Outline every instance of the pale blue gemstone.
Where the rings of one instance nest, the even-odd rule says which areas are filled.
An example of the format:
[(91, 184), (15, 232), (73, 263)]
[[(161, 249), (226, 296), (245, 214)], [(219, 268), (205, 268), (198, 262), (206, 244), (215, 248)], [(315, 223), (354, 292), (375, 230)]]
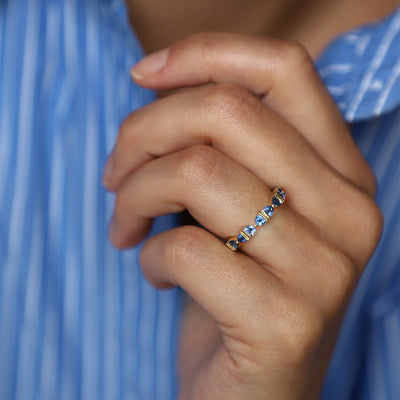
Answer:
[(273, 217), (272, 216), (274, 213), (274, 209), (273, 207), (269, 205), (270, 206), (266, 206), (263, 210), (269, 217)]
[[(255, 235), (256, 231), (256, 230), (255, 226), (251, 225), (248, 226), (243, 229), (243, 230), (247, 235), (251, 237)], [(237, 238), (238, 241), (242, 243), (246, 242), (247, 240), (245, 237), (240, 234), (239, 234)]]
[(256, 220), (255, 218), (255, 222), (257, 226), (261, 226), (265, 224), (266, 222), (265, 218), (260, 215), (257, 215)]
[(243, 229), (245, 233), (247, 233), (250, 237), (251, 235), (251, 237), (255, 235), (256, 231), (256, 230), (255, 226), (251, 225), (248, 226)]

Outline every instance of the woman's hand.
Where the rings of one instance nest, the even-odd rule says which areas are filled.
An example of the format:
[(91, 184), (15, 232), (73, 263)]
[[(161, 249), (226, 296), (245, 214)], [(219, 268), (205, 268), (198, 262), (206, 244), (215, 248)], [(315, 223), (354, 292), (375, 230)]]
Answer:
[[(373, 201), (374, 177), (352, 139), (340, 114), (314, 69), (312, 61), (303, 48), (293, 43), (227, 34), (199, 34), (177, 43), (167, 50), (150, 56), (138, 64), (132, 72), (137, 83), (155, 89), (189, 88), (135, 111), (123, 123), (114, 149), (107, 164), (104, 176), (106, 186), (117, 193), (115, 211), (109, 236), (116, 247), (125, 248), (138, 243), (148, 233), (153, 217), (186, 209), (207, 230), (192, 226), (176, 228), (151, 238), (146, 244), (141, 255), (143, 271), (150, 282), (159, 287), (180, 285), (195, 301), (189, 305), (183, 326), (181, 399), (200, 400), (317, 399), (346, 306), (357, 282), (379, 239), (382, 224), (380, 211)], [(278, 209), (269, 223), (257, 229), (256, 235), (237, 252), (233, 252), (219, 239), (237, 235), (244, 226), (252, 224), (259, 211), (268, 204), (272, 187), (283, 187), (288, 194), (286, 204)]]

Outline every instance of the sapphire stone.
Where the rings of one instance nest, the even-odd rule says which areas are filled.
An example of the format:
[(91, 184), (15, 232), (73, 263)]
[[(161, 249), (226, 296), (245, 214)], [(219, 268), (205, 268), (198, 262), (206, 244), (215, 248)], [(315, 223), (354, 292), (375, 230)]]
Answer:
[(255, 218), (255, 222), (257, 226), (261, 226), (265, 224), (266, 222), (265, 218), (260, 215), (257, 215), (256, 220)]
[(273, 217), (271, 216), (274, 214), (274, 210), (272, 206), (268, 205), (270, 206), (266, 206), (263, 210), (269, 217)]
[(238, 241), (234, 240), (230, 240), (232, 241), (229, 241), (229, 245), (236, 250), (238, 250), (239, 246), (239, 245)]
[(240, 233), (237, 238), (238, 242), (243, 243), (247, 241), (246, 237), (245, 239)]
[(283, 203), (282, 199), (280, 197), (276, 196), (275, 195), (272, 199), (272, 206), (277, 207), (281, 206)]
[(278, 187), (277, 192), (284, 200), (286, 197), (286, 193), (280, 188), (279, 189)]
[(256, 231), (256, 230), (255, 226), (251, 225), (250, 225), (246, 227), (242, 230), (246, 233), (250, 236), (251, 236), (251, 237), (255, 235)]

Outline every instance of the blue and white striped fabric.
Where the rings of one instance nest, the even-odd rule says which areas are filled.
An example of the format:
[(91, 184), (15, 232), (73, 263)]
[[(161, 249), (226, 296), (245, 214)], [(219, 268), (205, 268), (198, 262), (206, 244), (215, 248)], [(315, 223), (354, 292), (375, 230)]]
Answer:
[(375, 171), (379, 186), (377, 201), (383, 211), (385, 226), (381, 242), (366, 270), (354, 296), (346, 317), (326, 381), (323, 400), (400, 400), (400, 8), (394, 14), (381, 23), (354, 30), (336, 40), (321, 57), (318, 63), (319, 70), (332, 94), (336, 99), (347, 121), (351, 122), (354, 137)]
[[(118, 253), (107, 241), (107, 224), (113, 209), (113, 199), (101, 186), (101, 173), (107, 155), (113, 146), (120, 122), (132, 110), (153, 100), (155, 95), (132, 84), (128, 70), (143, 56), (118, 2), (98, 0), (18, 0), (0, 1), (0, 399), (84, 400), (119, 399), (173, 399), (176, 390), (175, 357), (180, 297), (176, 291), (157, 293), (141, 276), (138, 260), (139, 249)], [(165, 217), (156, 223), (154, 231), (165, 230), (174, 224), (174, 217)]]
[[(112, 211), (113, 199), (100, 185), (101, 171), (121, 121), (130, 111), (153, 100), (155, 95), (136, 86), (129, 79), (129, 69), (143, 54), (127, 21), (122, 0), (0, 0), (0, 399), (82, 400), (172, 400), (176, 398), (176, 351), (181, 304), (180, 291), (157, 292), (146, 283), (139, 269), (138, 249), (122, 252), (115, 251), (107, 241), (107, 222)], [(382, 243), (371, 262), (351, 304), (327, 378), (323, 399), (348, 400), (392, 400), (400, 398), (400, 387), (397, 376), (400, 364), (400, 110), (399, 66), (400, 15), (400, 10), (381, 24), (358, 29), (340, 38), (327, 49), (317, 66), (347, 119), (353, 123), (355, 138), (376, 171), (380, 185), (378, 200), (384, 210), (386, 225)], [(153, 233), (167, 229), (177, 222), (170, 216), (156, 220)]]

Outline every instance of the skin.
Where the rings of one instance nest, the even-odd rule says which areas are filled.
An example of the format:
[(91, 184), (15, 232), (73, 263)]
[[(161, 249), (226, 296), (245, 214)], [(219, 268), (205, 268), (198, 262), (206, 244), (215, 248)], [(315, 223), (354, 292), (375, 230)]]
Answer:
[(145, 49), (149, 53), (163, 48), (191, 34), (206, 31), (220, 31), (250, 34), (266, 37), (273, 37), (297, 41), (307, 48), (308, 52), (315, 58), (330, 40), (347, 29), (385, 17), (398, 6), (398, 0), (245, 0), (167, 0), (127, 0), (132, 23)]
[[(127, 248), (139, 243), (147, 234), (155, 216), (187, 210), (204, 227), (184, 226), (160, 234), (147, 241), (141, 254), (142, 270), (151, 283), (163, 289), (179, 284), (190, 296), (182, 324), (180, 363), (181, 400), (214, 400), (317, 399), (346, 307), (356, 285), (379, 239), (382, 226), (382, 215), (373, 200), (375, 189), (374, 176), (354, 142), (345, 123), (314, 68), (310, 52), (305, 47), (290, 41), (235, 34), (202, 33), (190, 36), (142, 60), (132, 71), (133, 78), (140, 85), (160, 91), (182, 89), (134, 112), (124, 121), (104, 172), (104, 185), (116, 193), (115, 213), (110, 226), (110, 239), (117, 248)], [(257, 234), (237, 252), (231, 252), (220, 239), (239, 233), (270, 200), (271, 189), (279, 185), (288, 192), (287, 202), (277, 210), (269, 223), (257, 230)]]

